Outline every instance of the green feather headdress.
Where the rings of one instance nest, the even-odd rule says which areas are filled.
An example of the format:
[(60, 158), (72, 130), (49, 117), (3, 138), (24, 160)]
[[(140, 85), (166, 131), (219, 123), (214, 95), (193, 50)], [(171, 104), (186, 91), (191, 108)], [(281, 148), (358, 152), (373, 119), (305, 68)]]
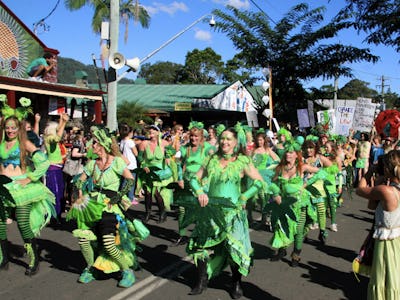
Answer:
[(192, 128), (203, 129), (204, 129), (204, 124), (202, 122), (192, 121), (189, 124), (188, 129), (191, 130)]
[(0, 97), (0, 102), (3, 102), (3, 106), (1, 110), (1, 113), (6, 120), (10, 117), (14, 116), (20, 121), (21, 121), (26, 118), (27, 118), (28, 115), (33, 113), (31, 106), (30, 108), (31, 102), (31, 100), (22, 96), (19, 100), (20, 105), (22, 106), (15, 109), (12, 108), (6, 103), (7, 97), (5, 94), (1, 94)]
[(290, 139), (283, 144), (285, 151), (285, 152), (289, 152), (296, 151), (296, 152), (301, 151), (301, 146), (297, 141), (293, 139)]
[(319, 137), (312, 134), (308, 135), (306, 137), (307, 142), (309, 140), (315, 142), (317, 142), (319, 139)]
[(283, 128), (282, 128), (278, 130), (277, 134), (278, 138), (283, 135), (284, 135), (287, 141), (291, 139), (292, 139), (292, 135), (287, 129)]
[(219, 137), (226, 128), (225, 125), (221, 124), (220, 124), (216, 127), (215, 131), (216, 129), (216, 135)]
[(265, 134), (265, 129), (263, 128), (259, 128), (256, 132), (256, 134)]
[(93, 135), (98, 141), (100, 145), (104, 147), (107, 152), (111, 152), (112, 141), (112, 137), (108, 129), (104, 127), (105, 128), (101, 128), (99, 127), (93, 131)]

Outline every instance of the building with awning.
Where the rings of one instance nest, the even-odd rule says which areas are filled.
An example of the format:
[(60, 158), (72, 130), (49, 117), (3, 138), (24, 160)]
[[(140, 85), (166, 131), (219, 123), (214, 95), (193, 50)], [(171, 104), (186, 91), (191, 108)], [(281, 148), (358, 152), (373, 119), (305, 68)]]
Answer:
[[(26, 72), (28, 66), (32, 60), (43, 56), (43, 53), (48, 52), (52, 54), (57, 60), (58, 50), (47, 47), (4, 3), (0, 1), (0, 94), (7, 94), (8, 105), (15, 108), (19, 106), (18, 100), (22, 97), (30, 98), (32, 105), (33, 112), (42, 114), (42, 122), (45, 123), (50, 117), (48, 112), (53, 111), (56, 105), (59, 112), (66, 111), (67, 98), (78, 99), (85, 102), (87, 108), (95, 117), (95, 123), (101, 123), (102, 119), (102, 96), (104, 92), (100, 90), (88, 88), (81, 86), (74, 86), (59, 84), (57, 82), (57, 67), (53, 68), (43, 79), (43, 81), (30, 80)], [(65, 110), (61, 109), (65, 106)]]
[[(117, 91), (117, 103), (122, 103), (123, 101), (134, 102), (153, 112), (151, 116), (155, 117), (159, 116), (164, 118), (169, 123), (177, 122), (187, 124), (192, 120), (201, 120), (208, 124), (214, 124), (222, 122), (227, 122), (233, 124), (239, 121), (255, 122), (254, 118), (257, 118), (257, 113), (255, 109), (254, 104), (256, 98), (261, 98), (264, 93), (260, 86), (246, 87), (239, 81), (229, 84), (214, 84), (210, 85), (194, 84), (148, 84), (138, 81), (141, 83), (129, 84), (118, 84)], [(254, 128), (259, 125), (253, 124)], [(160, 113), (153, 113), (158, 110)]]

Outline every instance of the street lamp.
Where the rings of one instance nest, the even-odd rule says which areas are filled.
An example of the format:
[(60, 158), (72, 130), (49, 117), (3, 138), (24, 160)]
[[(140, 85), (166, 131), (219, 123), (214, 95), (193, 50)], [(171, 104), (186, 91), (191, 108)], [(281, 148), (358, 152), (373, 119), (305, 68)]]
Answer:
[[(123, 56), (118, 53), (118, 42), (119, 8), (119, 0), (111, 0), (110, 11), (110, 48), (111, 68), (114, 72), (116, 68), (122, 68), (123, 65), (127, 65), (129, 69), (119, 76), (117, 77), (115, 72), (115, 78), (116, 79), (108, 83), (108, 99), (107, 122), (107, 127), (112, 131), (117, 130), (117, 82), (119, 81), (131, 71), (136, 72), (140, 65), (187, 31), (204, 19), (210, 16), (210, 14), (204, 15), (196, 20), (191, 24), (179, 32), (156, 49), (143, 58), (142, 59), (136, 58), (126, 60)], [(212, 28), (216, 24), (213, 16), (211, 14), (211, 18), (209, 24)], [(115, 68), (111, 67), (114, 65)]]
[[(162, 49), (168, 45), (173, 41), (175, 40), (184, 33), (190, 29), (198, 23), (204, 19), (210, 16), (210, 14), (206, 14), (201, 17), (185, 28), (172, 37), (164, 43), (159, 47), (144, 57), (145, 58), (139, 59), (138, 57), (131, 59), (134, 60), (139, 61), (139, 64), (142, 64), (157, 53)], [(129, 68), (128, 70), (123, 73), (119, 76), (118, 77), (116, 81), (118, 82), (130, 72), (132, 71), (136, 72), (138, 70), (133, 68)], [(214, 18), (212, 14), (208, 24), (212, 27), (214, 27), (216, 23)], [(125, 65), (129, 66), (128, 63)], [(127, 62), (129, 61), (128, 59)]]

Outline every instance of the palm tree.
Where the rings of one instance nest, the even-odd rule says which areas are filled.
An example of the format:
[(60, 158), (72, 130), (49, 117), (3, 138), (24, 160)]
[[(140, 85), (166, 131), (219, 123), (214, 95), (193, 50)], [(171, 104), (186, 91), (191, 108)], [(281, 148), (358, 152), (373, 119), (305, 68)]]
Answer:
[(147, 123), (151, 123), (153, 120), (148, 115), (148, 110), (136, 101), (132, 101), (130, 102), (126, 100), (123, 101), (118, 105), (117, 110), (117, 120), (118, 118), (120, 124), (124, 123), (134, 128), (136, 128), (139, 121), (140, 120), (142, 120)]
[[(149, 28), (150, 22), (150, 17), (148, 13), (144, 7), (140, 5), (138, 0), (128, 0), (126, 1), (120, 0), (120, 18), (121, 22), (125, 25), (124, 40), (125, 44), (127, 42), (128, 36), (129, 21), (133, 19), (136, 24), (138, 21), (143, 28)], [(110, 16), (110, 0), (65, 0), (65, 4), (67, 8), (72, 11), (80, 9), (86, 5), (91, 6), (94, 10), (94, 14), (92, 20), (92, 28), (95, 33), (100, 33), (101, 27), (101, 23), (105, 20), (109, 20)]]

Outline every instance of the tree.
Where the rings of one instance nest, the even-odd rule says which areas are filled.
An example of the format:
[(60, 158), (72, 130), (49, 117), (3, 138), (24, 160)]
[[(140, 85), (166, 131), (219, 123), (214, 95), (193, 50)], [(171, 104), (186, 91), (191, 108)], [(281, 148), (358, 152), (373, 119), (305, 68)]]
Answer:
[(241, 11), (229, 5), (226, 11), (216, 10), (212, 13), (218, 18), (215, 28), (220, 31), (226, 33), (238, 50), (237, 58), (242, 60), (248, 68), (262, 68), (268, 66), (272, 67), (273, 83), (274, 114), (280, 114), (281, 119), (284, 114), (289, 117), (293, 115), (297, 108), (304, 108), (306, 94), (300, 82), (320, 77), (331, 78), (338, 76), (352, 77), (351, 69), (343, 64), (361, 61), (376, 62), (378, 58), (370, 53), (370, 49), (362, 49), (337, 43), (329, 43), (328, 39), (336, 36), (338, 32), (348, 26), (347, 21), (331, 22), (322, 26), (324, 8), (309, 9), (307, 4), (302, 3), (293, 8), (279, 21), (271, 27), (270, 22), (264, 14), (260, 12)]
[(138, 77), (145, 79), (147, 83), (152, 84), (176, 84), (180, 82), (180, 78), (182, 74), (184, 66), (180, 64), (169, 62), (157, 62), (154, 64), (146, 63), (142, 65), (139, 73)]
[(228, 60), (225, 64), (225, 66), (222, 72), (222, 81), (225, 83), (230, 83), (235, 82), (239, 79), (243, 84), (248, 85), (246, 84), (253, 85), (255, 80), (251, 78), (251, 73), (249, 69), (247, 68), (242, 60), (235, 56), (232, 59)]
[(224, 64), (220, 55), (215, 52), (212, 48), (208, 47), (203, 50), (194, 49), (193, 51), (187, 53), (185, 62), (183, 78), (182, 79), (182, 83), (201, 84), (214, 84), (221, 80), (222, 72)]
[[(120, 2), (120, 20), (123, 25), (125, 25), (124, 41), (126, 42), (128, 38), (129, 21), (133, 20), (140, 23), (143, 28), (149, 28), (150, 22), (150, 17), (148, 13), (144, 7), (140, 5), (138, 0), (135, 1), (131, 0), (121, 1)], [(94, 14), (92, 18), (92, 28), (95, 33), (100, 33), (101, 29), (101, 24), (104, 20), (108, 20), (110, 17), (110, 0), (65, 0), (66, 7), (70, 10), (77, 10), (81, 8), (86, 5), (91, 6), (94, 10)]]
[(356, 99), (359, 97), (375, 99), (378, 95), (377, 91), (368, 87), (369, 83), (367, 82), (356, 79), (353, 79), (346, 84), (340, 89), (338, 91), (338, 98), (341, 99)]
[(367, 34), (366, 42), (370, 44), (382, 44), (388, 46), (395, 47), (396, 51), (400, 53), (400, 5), (399, 0), (346, 0), (347, 4), (337, 15), (337, 19), (341, 20), (348, 17), (352, 22), (348, 24), (359, 31), (365, 31)]
[(332, 85), (324, 85), (319, 88), (313, 87), (309, 88), (310, 92), (308, 93), (307, 98), (308, 100), (327, 99), (333, 99), (334, 93), (334, 86)]
[(127, 124), (133, 128), (137, 128), (138, 121), (142, 120), (146, 122), (147, 123), (151, 123), (152, 119), (145, 114), (147, 114), (147, 110), (142, 106), (136, 102), (129, 102), (125, 100), (120, 104), (118, 105), (117, 110), (117, 120), (118, 118), (120, 124)]

